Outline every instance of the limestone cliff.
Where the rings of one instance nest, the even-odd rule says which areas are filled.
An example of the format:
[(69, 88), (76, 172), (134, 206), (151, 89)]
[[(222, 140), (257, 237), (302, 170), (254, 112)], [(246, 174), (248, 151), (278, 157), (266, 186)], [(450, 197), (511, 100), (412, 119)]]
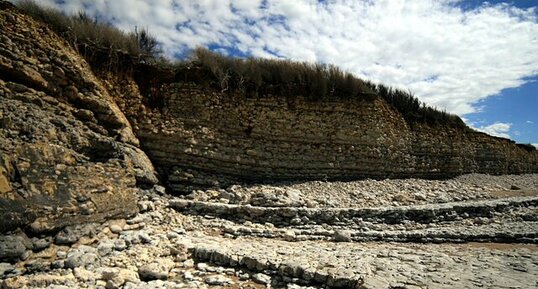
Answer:
[(0, 1), (0, 159), (0, 232), (26, 226), (36, 231), (54, 230), (70, 224), (128, 215), (136, 211), (136, 193), (142, 187), (157, 183), (155, 166), (165, 184), (175, 192), (185, 192), (197, 188), (224, 187), (237, 182), (286, 181), (402, 177), (444, 178), (464, 173), (477, 172), (496, 174), (538, 172), (538, 153), (527, 151), (509, 140), (493, 137), (467, 129), (407, 122), (396, 109), (378, 97), (362, 100), (355, 99), (313, 102), (300, 97), (288, 98), (269, 96), (248, 98), (239, 93), (221, 92), (199, 80), (196, 67), (183, 67), (181, 73), (134, 62), (130, 64), (133, 69), (119, 73), (91, 67), (73, 48), (44, 24), (25, 15), (9, 4)]
[(0, 231), (29, 226), (33, 231), (54, 230), (70, 224), (92, 221), (99, 221), (112, 217), (129, 216), (137, 211), (135, 192), (138, 186), (157, 182), (151, 163), (144, 153), (138, 148), (139, 143), (128, 121), (82, 57), (44, 25), (21, 13), (8, 3), (0, 2), (0, 113)]
[[(312, 102), (296, 97), (292, 103), (280, 97), (248, 98), (238, 94), (229, 94), (189, 82), (173, 81), (162, 85), (152, 92), (160, 96), (158, 105), (137, 93), (123, 93), (125, 102), (130, 102), (125, 108), (145, 151), (156, 165), (171, 188), (179, 192), (200, 188), (226, 186), (239, 181), (262, 182), (272, 181), (329, 180), (348, 180), (362, 178), (411, 177), (432, 178), (446, 178), (465, 173), (475, 172), (497, 174), (537, 172), (538, 168), (538, 154), (519, 147), (512, 141), (487, 135), (473, 130), (406, 122), (399, 113), (380, 98), (371, 101), (345, 100), (330, 102)], [(133, 80), (130, 86), (122, 84), (116, 87), (131, 87), (136, 90), (136, 84)]]

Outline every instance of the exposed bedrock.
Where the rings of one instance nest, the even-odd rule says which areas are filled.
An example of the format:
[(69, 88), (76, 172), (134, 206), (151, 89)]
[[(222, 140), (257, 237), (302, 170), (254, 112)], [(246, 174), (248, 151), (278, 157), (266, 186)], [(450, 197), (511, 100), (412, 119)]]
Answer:
[(400, 114), (380, 99), (372, 101), (344, 100), (332, 102), (307, 102), (298, 97), (292, 100), (283, 98), (248, 98), (238, 95), (223, 93), (188, 82), (179, 82), (159, 85), (145, 90), (151, 92), (149, 96), (140, 96), (136, 82), (124, 80), (124, 84), (115, 86), (131, 91), (115, 94), (123, 98), (123, 108), (134, 127), (144, 149), (158, 168), (170, 187), (177, 192), (187, 192), (193, 189), (226, 186), (238, 181), (257, 182), (314, 180), (347, 180), (365, 178), (410, 177), (431, 178), (445, 178), (465, 173), (476, 172), (497, 174), (537, 172), (538, 168), (538, 153), (524, 150), (508, 139), (495, 138), (469, 129), (462, 130), (439, 125), (434, 127), (422, 124), (409, 125)]
[(8, 3), (2, 2), (0, 13), (0, 93), (0, 232), (8, 231), (19, 227), (28, 228), (36, 232), (56, 230), (65, 226), (85, 222), (97, 222), (113, 217), (126, 217), (137, 212), (136, 195), (139, 186), (151, 185), (157, 181), (151, 162), (141, 149), (128, 121), (82, 57), (60, 38), (43, 25), (19, 12)]

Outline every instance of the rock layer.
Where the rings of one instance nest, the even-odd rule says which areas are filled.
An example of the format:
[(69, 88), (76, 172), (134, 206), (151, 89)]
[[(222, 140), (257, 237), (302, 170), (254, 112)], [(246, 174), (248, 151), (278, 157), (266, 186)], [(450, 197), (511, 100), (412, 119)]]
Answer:
[(21, 13), (10, 4), (3, 2), (0, 12), (0, 124), (0, 232), (28, 226), (35, 232), (58, 229), (68, 225), (91, 221), (102, 221), (111, 217), (126, 217), (137, 212), (136, 199), (137, 185), (156, 183), (153, 166), (143, 151), (138, 148), (139, 143), (127, 119), (80, 55), (44, 25)]
[(497, 174), (537, 172), (538, 168), (538, 152), (529, 152), (507, 139), (496, 138), (470, 129), (457, 129), (442, 125), (431, 126), (417, 123), (407, 123), (399, 113), (379, 98), (372, 101), (342, 100), (331, 102), (307, 102), (298, 97), (291, 100), (277, 97), (249, 98), (240, 95), (223, 93), (189, 82), (179, 81), (154, 87), (152, 92), (160, 98), (158, 104), (143, 95), (136, 105), (126, 107), (143, 147), (174, 191), (187, 192), (193, 189), (213, 187), (225, 187), (238, 182), (297, 181), (304, 180), (347, 180), (365, 178), (408, 177), (431, 178), (446, 178), (465, 173), (475, 172)]

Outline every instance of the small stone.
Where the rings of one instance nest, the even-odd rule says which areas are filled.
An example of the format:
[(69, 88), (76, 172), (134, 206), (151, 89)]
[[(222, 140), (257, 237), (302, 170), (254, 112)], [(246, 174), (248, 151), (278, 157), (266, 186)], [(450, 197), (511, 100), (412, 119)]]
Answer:
[(238, 278), (240, 279), (238, 280), (244, 281), (249, 279), (250, 277), (251, 276), (247, 273), (242, 273), (240, 274), (239, 274)]
[(111, 225), (110, 224), (109, 228), (111, 232), (117, 234), (121, 232), (122, 230), (123, 232), (123, 227), (119, 225), (115, 224)]
[(59, 251), (56, 253), (57, 257), (57, 258), (61, 259), (65, 259), (67, 256), (67, 252), (63, 251)]
[(521, 190), (521, 188), (515, 185), (511, 185), (510, 190)]
[(25, 241), (22, 236), (7, 235), (5, 236), (0, 236), (0, 260), (16, 260), (23, 256), (26, 251), (26, 246), (24, 245)]
[(174, 239), (178, 238), (179, 236), (179, 234), (175, 232), (168, 232), (167, 234), (167, 238), (171, 240)]
[(271, 277), (268, 275), (261, 273), (257, 273), (252, 276), (253, 281), (260, 284), (270, 284), (271, 282)]
[(105, 240), (100, 242), (97, 248), (98, 252), (100, 256), (105, 256), (110, 254), (115, 249), (115, 245), (114, 241), (110, 240)]
[(65, 267), (68, 268), (85, 267), (83, 266), (91, 265), (98, 266), (100, 261), (99, 256), (95, 253), (98, 253), (96, 249), (92, 247), (81, 245), (76, 249), (68, 253), (67, 258), (65, 261)]
[(33, 251), (36, 252), (42, 251), (50, 246), (50, 241), (46, 239), (33, 238), (32, 241), (33, 247)]
[(51, 266), (51, 263), (47, 260), (42, 259), (38, 259), (36, 260), (32, 260), (26, 263), (25, 266), (26, 272), (29, 273), (44, 272), (49, 270)]
[(127, 220), (127, 224), (131, 225), (140, 223), (144, 221), (143, 217), (139, 216), (137, 216), (131, 219)]
[(126, 249), (127, 248), (127, 244), (126, 244), (125, 240), (121, 239), (118, 239), (114, 241), (114, 248), (119, 251), (122, 251)]
[(8, 263), (0, 263), (0, 279), (5, 278), (3, 277), (7, 275), (11, 272), (16, 268), (12, 265)]
[(347, 230), (336, 230), (334, 233), (333, 237), (336, 242), (350, 242), (352, 241), (351, 236), (351, 232)]
[(93, 237), (96, 233), (97, 224), (93, 223), (88, 223), (90, 224), (79, 225), (67, 227), (56, 235), (55, 239), (55, 243), (61, 245), (69, 245), (75, 243), (83, 237)]
[(186, 234), (186, 230), (183, 228), (178, 228), (174, 229), (174, 232), (180, 235), (182, 235)]
[(198, 263), (197, 265), (196, 263), (196, 268), (201, 271), (207, 271), (209, 267), (206, 263)]
[(79, 236), (75, 234), (64, 231), (62, 231), (56, 235), (54, 242), (59, 245), (70, 245), (77, 242), (79, 238)]
[(233, 281), (229, 278), (224, 276), (218, 275), (214, 275), (216, 276), (210, 276), (206, 278), (204, 280), (206, 284), (210, 285), (223, 286), (233, 284)]
[(146, 281), (153, 280), (167, 280), (169, 272), (174, 266), (174, 262), (169, 259), (160, 259), (152, 263), (140, 266), (138, 269), (138, 272), (141, 279)]
[(20, 257), (20, 259), (24, 261), (25, 260), (27, 260), (31, 255), (33, 253), (29, 250), (25, 251)]
[(284, 239), (287, 241), (295, 241), (296, 239), (296, 235), (294, 231), (292, 230), (286, 230), (284, 234)]
[(165, 187), (159, 185), (156, 185), (155, 184), (154, 189), (157, 193), (161, 195), (165, 195), (166, 191)]
[(183, 275), (184, 280), (189, 281), (195, 281), (196, 279), (190, 271), (185, 271)]
[(185, 267), (189, 268), (194, 266), (194, 260), (192, 259), (187, 259), (189, 260), (185, 260), (183, 263), (183, 267)]
[(74, 268), (73, 272), (75, 277), (79, 280), (87, 282), (90, 281), (97, 279), (97, 274), (93, 272), (89, 271), (82, 267), (76, 267), (78, 268)]
[(128, 269), (108, 268), (103, 269), (101, 279), (108, 282), (106, 282), (106, 289), (114, 289), (121, 288), (125, 283), (129, 282), (135, 284), (141, 283), (140, 282), (138, 274), (134, 271)]
[(63, 269), (65, 266), (65, 261), (63, 260), (54, 260), (56, 261), (52, 262), (51, 267), (53, 269)]
[(144, 233), (140, 233), (139, 236), (140, 241), (144, 244), (148, 244), (151, 243), (152, 239), (151, 238), (148, 234)]

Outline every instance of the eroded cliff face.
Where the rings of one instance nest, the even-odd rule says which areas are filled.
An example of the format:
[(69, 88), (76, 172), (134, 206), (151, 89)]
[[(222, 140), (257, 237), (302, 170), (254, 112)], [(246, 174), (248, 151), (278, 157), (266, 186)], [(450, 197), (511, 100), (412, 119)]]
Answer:
[(506, 139), (497, 138), (467, 129), (406, 123), (400, 114), (380, 99), (372, 101), (343, 100), (336, 102), (308, 102), (298, 97), (292, 100), (281, 98), (246, 98), (240, 95), (223, 93), (185, 80), (156, 85), (146, 90), (152, 94), (140, 95), (136, 81), (109, 77), (108, 85), (122, 90), (113, 93), (133, 125), (145, 151), (157, 166), (168, 186), (175, 192), (186, 192), (196, 189), (223, 187), (239, 182), (261, 182), (315, 180), (347, 180), (365, 178), (410, 177), (433, 178), (446, 178), (465, 173), (475, 172), (497, 174), (536, 172), (538, 168), (537, 152), (530, 153)]
[(137, 212), (136, 193), (143, 184), (150, 185), (157, 182), (152, 165), (144, 152), (139, 149), (139, 143), (127, 119), (93, 73), (84, 59), (60, 38), (43, 25), (16, 10), (11, 4), (1, 1), (0, 6), (0, 87), (0, 232), (11, 230), (18, 227), (29, 228), (36, 232), (59, 229), (67, 225), (92, 221), (99, 221), (113, 217), (125, 217)]
[(153, 164), (166, 185), (178, 194), (196, 189), (225, 187), (238, 182), (258, 182), (320, 180), (347, 180), (363, 178), (410, 177), (443, 178), (470, 172), (479, 172), (496, 174), (538, 172), (538, 153), (525, 151), (510, 141), (471, 131), (440, 126), (409, 125), (398, 112), (382, 100), (344, 100), (333, 102), (308, 102), (303, 99), (274, 97), (248, 98), (215, 90), (208, 85), (195, 84), (196, 68), (183, 70), (180, 77), (172, 71), (148, 71), (145, 65), (136, 66), (132, 72), (93, 71), (80, 55), (44, 25), (23, 14), (5, 2), (0, 2), (0, 151), (0, 232), (22, 227), (37, 231), (56, 230), (67, 225), (129, 215), (136, 212), (137, 192), (158, 182)]

